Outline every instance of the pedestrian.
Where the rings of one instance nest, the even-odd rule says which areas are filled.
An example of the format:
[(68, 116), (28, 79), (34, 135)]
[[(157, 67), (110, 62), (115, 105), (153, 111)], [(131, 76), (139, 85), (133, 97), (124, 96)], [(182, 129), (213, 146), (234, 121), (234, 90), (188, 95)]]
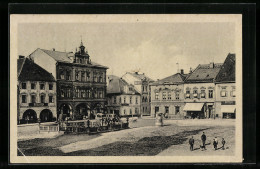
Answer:
[(189, 140), (190, 147), (190, 151), (193, 151), (193, 147), (194, 143), (193, 135)]
[(216, 136), (214, 140), (213, 138), (213, 145), (215, 150), (217, 150), (218, 141)]
[(204, 132), (203, 133), (201, 137), (202, 143), (202, 149), (206, 150), (205, 141), (206, 143), (206, 136)]
[(224, 148), (226, 142), (224, 139), (224, 138), (222, 138), (222, 148), (224, 151), (225, 147)]

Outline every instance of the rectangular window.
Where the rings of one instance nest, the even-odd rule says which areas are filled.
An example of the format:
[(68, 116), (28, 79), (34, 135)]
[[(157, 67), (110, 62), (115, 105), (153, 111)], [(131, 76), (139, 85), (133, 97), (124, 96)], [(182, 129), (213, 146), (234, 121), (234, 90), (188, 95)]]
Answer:
[(165, 106), (165, 113), (169, 113), (169, 107), (167, 106)]
[(82, 71), (81, 74), (81, 81), (85, 81), (85, 72)]
[(188, 89), (186, 92), (186, 98), (190, 98), (190, 91)]
[(22, 103), (26, 103), (27, 101), (26, 95), (22, 95)]
[(132, 97), (130, 95), (130, 104), (132, 104)]
[(53, 84), (49, 84), (49, 90), (53, 90)]
[(81, 92), (81, 98), (85, 98), (85, 93), (86, 93), (84, 89), (82, 89)]
[(126, 97), (124, 97), (124, 103), (126, 103)]
[(85, 80), (89, 81), (90, 79), (90, 72), (86, 72), (86, 75), (87, 79)]
[(138, 108), (135, 108), (135, 114), (138, 114)]
[(168, 92), (168, 100), (171, 100), (171, 92)]
[(205, 95), (205, 90), (201, 90), (200, 98), (201, 96), (201, 98), (205, 98), (206, 94)]
[(31, 95), (31, 103), (36, 103), (36, 96), (35, 95)]
[(40, 99), (41, 97), (41, 103), (45, 103), (45, 95), (41, 95)]
[(147, 93), (147, 86), (145, 86), (145, 89)]
[(176, 92), (175, 95), (176, 100), (179, 100), (179, 92)]
[(103, 82), (103, 80), (102, 73), (99, 77), (99, 82)]
[(75, 77), (76, 81), (79, 81), (79, 72), (75, 72)]
[(198, 96), (197, 90), (193, 90), (193, 97), (195, 98), (199, 97)]
[(46, 84), (42, 83), (40, 85), (40, 90), (44, 90), (45, 89), (45, 85)]
[(117, 102), (116, 97), (116, 96), (113, 97), (114, 104), (116, 104), (116, 100)]
[(162, 95), (163, 100), (166, 100), (166, 92), (163, 92)]
[(99, 90), (99, 98), (103, 98), (103, 91), (101, 90)]
[(26, 83), (22, 83), (22, 89), (26, 89)]
[(177, 115), (180, 111), (180, 107), (178, 106), (176, 106), (175, 109), (175, 114)]
[(155, 99), (158, 100), (159, 98), (159, 93), (157, 91), (155, 94)]
[(88, 88), (86, 92), (87, 94), (87, 98), (88, 98), (92, 97), (90, 95), (90, 90)]
[(35, 83), (31, 83), (31, 89), (35, 89)]
[(211, 88), (209, 91), (209, 98), (213, 98), (213, 90)]
[(138, 97), (136, 97), (136, 104), (138, 104)]
[(234, 88), (231, 92), (231, 96), (234, 97), (236, 97), (236, 92)]
[(227, 97), (227, 92), (224, 90), (222, 90), (221, 93), (221, 97)]
[(130, 109), (130, 115), (132, 115), (132, 109)]
[(60, 90), (61, 97), (63, 98), (64, 96), (64, 90)]
[(64, 72), (61, 72), (60, 75), (60, 79), (64, 80), (65, 79)]
[(53, 100), (53, 96), (49, 96), (49, 103), (53, 103), (54, 101)]

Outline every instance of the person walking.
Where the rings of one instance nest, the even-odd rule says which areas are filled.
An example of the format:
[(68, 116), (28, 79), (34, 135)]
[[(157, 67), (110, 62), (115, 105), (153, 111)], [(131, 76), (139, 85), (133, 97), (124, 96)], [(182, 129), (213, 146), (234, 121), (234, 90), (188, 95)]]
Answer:
[(194, 143), (193, 135), (189, 140), (190, 147), (190, 151), (193, 151), (193, 147)]
[(214, 140), (213, 138), (213, 145), (215, 150), (217, 150), (218, 141), (216, 136)]
[(224, 151), (225, 147), (224, 148), (226, 142), (224, 139), (224, 138), (222, 138), (222, 148)]
[(206, 143), (206, 136), (204, 132), (203, 133), (201, 137), (202, 143), (202, 149), (206, 150), (205, 141)]

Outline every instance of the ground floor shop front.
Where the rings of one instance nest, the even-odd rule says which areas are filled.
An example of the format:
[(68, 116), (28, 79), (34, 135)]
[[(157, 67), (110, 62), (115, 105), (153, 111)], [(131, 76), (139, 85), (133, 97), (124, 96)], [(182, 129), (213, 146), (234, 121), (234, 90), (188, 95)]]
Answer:
[(192, 118), (192, 119), (196, 118), (200, 119), (209, 118), (215, 118), (215, 109), (214, 102), (187, 102), (186, 104), (185, 102), (184, 110), (183, 108), (185, 118)]
[(235, 119), (236, 117), (236, 106), (235, 101), (217, 101), (216, 104), (216, 117), (230, 119)]

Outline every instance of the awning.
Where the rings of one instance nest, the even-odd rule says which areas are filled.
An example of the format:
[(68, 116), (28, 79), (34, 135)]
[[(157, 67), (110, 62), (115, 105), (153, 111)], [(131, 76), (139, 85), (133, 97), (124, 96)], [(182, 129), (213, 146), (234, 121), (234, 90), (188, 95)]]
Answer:
[(228, 113), (234, 113), (236, 108), (235, 105), (221, 105), (221, 112)]
[(186, 105), (185, 105), (183, 110), (186, 111), (201, 111), (204, 104), (205, 103), (186, 103)]

